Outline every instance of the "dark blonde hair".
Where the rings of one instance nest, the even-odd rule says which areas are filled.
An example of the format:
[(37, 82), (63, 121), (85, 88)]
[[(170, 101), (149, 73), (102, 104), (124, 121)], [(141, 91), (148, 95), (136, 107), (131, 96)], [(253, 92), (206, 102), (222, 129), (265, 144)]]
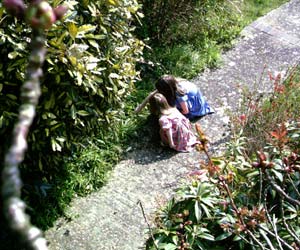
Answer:
[(160, 114), (168, 114), (171, 107), (168, 103), (167, 99), (166, 98), (163, 94), (160, 93), (156, 93), (151, 99), (152, 105), (154, 105), (155, 110)]
[(178, 82), (174, 76), (170, 75), (166, 75), (158, 79), (158, 80), (155, 85), (157, 90), (166, 97), (167, 100), (170, 106), (173, 107), (176, 105), (176, 94), (183, 95), (185, 94), (184, 90), (183, 90), (178, 86)]

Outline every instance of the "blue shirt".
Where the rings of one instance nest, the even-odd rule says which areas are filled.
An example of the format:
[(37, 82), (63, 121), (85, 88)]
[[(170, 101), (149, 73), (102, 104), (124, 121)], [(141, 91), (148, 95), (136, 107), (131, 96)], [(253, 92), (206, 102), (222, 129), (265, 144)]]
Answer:
[(189, 113), (185, 115), (190, 119), (197, 117), (200, 117), (214, 112), (208, 104), (205, 99), (201, 92), (197, 87), (196, 85), (191, 82), (187, 81), (180, 81), (178, 84), (181, 89), (186, 93), (182, 96), (177, 93), (176, 96), (176, 106), (181, 112), (182, 110), (180, 103), (182, 102), (186, 102), (189, 112)]

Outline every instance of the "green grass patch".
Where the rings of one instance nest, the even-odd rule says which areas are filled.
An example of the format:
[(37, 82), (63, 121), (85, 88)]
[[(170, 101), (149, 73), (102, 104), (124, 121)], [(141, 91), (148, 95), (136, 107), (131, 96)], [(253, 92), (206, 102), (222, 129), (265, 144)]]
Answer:
[(226, 4), (215, 1), (206, 8), (205, 8), (190, 14), (194, 16), (189, 19), (188, 23), (175, 23), (170, 26), (168, 30), (168, 37), (152, 44), (153, 53), (146, 55), (149, 60), (160, 64), (153, 70), (157, 71), (156, 75), (169, 73), (181, 77), (190, 78), (194, 77), (207, 67), (214, 67), (220, 64), (220, 57), (222, 52), (230, 48), (234, 40), (240, 33), (243, 28), (259, 17), (287, 2), (286, 0), (250, 0), (246, 1), (242, 1), (242, 4), (238, 4), (234, 1), (228, 1)]
[(277, 8), (278, 7), (287, 2), (289, 2), (286, 0), (248, 0), (243, 2), (241, 9), (241, 10), (243, 14), (243, 25), (247, 25), (258, 18), (264, 15), (270, 11)]

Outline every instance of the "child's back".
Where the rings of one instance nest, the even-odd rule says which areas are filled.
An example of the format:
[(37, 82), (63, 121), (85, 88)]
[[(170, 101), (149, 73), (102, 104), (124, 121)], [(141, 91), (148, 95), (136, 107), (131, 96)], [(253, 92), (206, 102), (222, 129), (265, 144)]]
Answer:
[[(184, 116), (175, 108), (170, 107), (164, 110), (160, 114), (159, 120), (160, 128), (160, 135), (162, 142), (177, 151), (186, 152), (191, 151), (193, 147), (199, 142), (194, 134), (190, 123), (188, 119)], [(161, 94), (156, 94), (159, 95), (159, 101), (161, 101)], [(166, 101), (165, 97), (164, 99)]]

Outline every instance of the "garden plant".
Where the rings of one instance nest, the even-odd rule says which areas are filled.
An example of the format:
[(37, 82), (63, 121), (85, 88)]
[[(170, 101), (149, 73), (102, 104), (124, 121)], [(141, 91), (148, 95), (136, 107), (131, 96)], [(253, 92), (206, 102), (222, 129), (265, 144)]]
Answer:
[(300, 165), (299, 144), (300, 130), (299, 103), (300, 93), (299, 89), (300, 75), (299, 67), (296, 67), (289, 72), (287, 78), (279, 74), (275, 76), (270, 75), (273, 91), (263, 94), (256, 91), (249, 92), (245, 90), (244, 95), (245, 99), (241, 106), (239, 116), (232, 116), (232, 139), (227, 145), (227, 149), (223, 156), (215, 157), (210, 156), (207, 145), (208, 141), (198, 123), (196, 127), (201, 143), (198, 150), (206, 155), (207, 160), (200, 161), (199, 168), (190, 173), (190, 181), (180, 188), (174, 198), (169, 201), (157, 214), (155, 223), (156, 227), (150, 230), (151, 236), (148, 241), (147, 249), (221, 249), (285, 249), (296, 250), (300, 249), (300, 222), (299, 218), (300, 208)]

